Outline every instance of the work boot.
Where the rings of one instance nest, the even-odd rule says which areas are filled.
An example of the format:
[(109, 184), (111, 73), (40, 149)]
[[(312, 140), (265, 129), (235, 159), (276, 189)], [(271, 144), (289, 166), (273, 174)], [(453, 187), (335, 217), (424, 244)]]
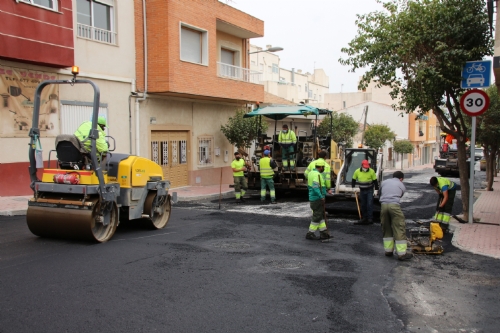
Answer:
[(243, 197), (241, 197), (240, 200), (241, 203), (244, 203), (245, 201)]
[(367, 222), (367, 224), (373, 224), (374, 223), (372, 219), (368, 219)]
[(323, 230), (325, 231), (320, 231), (320, 240), (326, 240), (332, 238), (333, 238), (329, 233), (327, 230)]
[(314, 234), (316, 233), (311, 232), (308, 232), (306, 235), (306, 239), (311, 240), (317, 240), (320, 238)]
[(271, 204), (277, 204), (277, 202), (275, 201), (271, 201)]
[(366, 219), (363, 219), (359, 220), (360, 221), (353, 223), (356, 225), (367, 225), (369, 224), (367, 220)]
[(402, 261), (409, 260), (413, 258), (413, 255), (414, 254), (406, 252), (408, 253), (403, 254), (405, 255), (400, 255), (398, 256), (398, 260)]
[(385, 252), (385, 256), (392, 257), (394, 253), (392, 252)]

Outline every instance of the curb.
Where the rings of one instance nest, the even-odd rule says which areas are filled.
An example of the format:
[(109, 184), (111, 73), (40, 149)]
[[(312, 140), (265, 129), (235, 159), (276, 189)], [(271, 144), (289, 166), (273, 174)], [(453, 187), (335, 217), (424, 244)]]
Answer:
[(26, 215), (27, 209), (20, 209), (18, 210), (14, 210), (0, 211), (0, 216), (21, 216)]
[[(219, 198), (220, 194), (218, 193), (214, 194), (211, 194), (199, 196), (187, 197), (178, 197), (178, 202), (187, 202), (200, 200), (211, 199), (215, 199)], [(234, 191), (225, 191), (227, 192), (222, 192), (222, 198), (224, 198), (231, 197), (233, 194), (234, 196)]]

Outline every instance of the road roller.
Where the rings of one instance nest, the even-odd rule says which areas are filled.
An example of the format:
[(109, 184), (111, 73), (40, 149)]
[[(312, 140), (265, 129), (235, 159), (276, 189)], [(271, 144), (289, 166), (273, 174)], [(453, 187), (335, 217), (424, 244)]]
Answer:
[[(170, 181), (164, 180), (162, 169), (157, 163), (142, 157), (126, 154), (114, 153), (114, 147), (104, 156), (99, 156), (96, 147), (96, 139), (100, 136), (97, 127), (100, 94), (98, 86), (90, 80), (77, 79), (78, 68), (72, 67), (73, 78), (69, 80), (49, 80), (41, 82), (35, 92), (32, 128), (29, 133), (30, 139), (29, 151), (31, 188), (34, 192), (33, 198), (28, 201), (27, 224), (32, 233), (41, 237), (50, 237), (97, 242), (104, 242), (111, 239), (120, 221), (143, 219), (154, 229), (164, 228), (169, 221), (171, 210)], [(37, 162), (37, 143), (40, 138), (40, 130), (38, 126), (41, 93), (44, 87), (51, 84), (90, 84), (94, 90), (92, 126), (88, 136), (90, 143), (90, 151), (75, 135), (60, 135), (56, 137), (55, 146), (57, 161), (51, 161), (49, 154), (49, 167), (43, 169), (42, 178), (38, 179), (37, 168), (43, 168), (43, 163)], [(51, 169), (51, 163), (57, 167)]]

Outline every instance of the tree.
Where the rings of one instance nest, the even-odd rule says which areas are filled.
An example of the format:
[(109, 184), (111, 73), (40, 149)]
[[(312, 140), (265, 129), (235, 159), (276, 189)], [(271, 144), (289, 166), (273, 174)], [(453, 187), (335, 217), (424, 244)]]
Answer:
[(377, 151), (384, 146), (386, 141), (390, 140), (394, 140), (396, 135), (388, 126), (380, 124), (376, 124), (374, 125), (370, 125), (365, 132), (364, 137), (364, 143), (368, 146), (377, 150)]
[[(325, 136), (331, 133), (333, 140), (338, 143), (342, 142), (346, 144), (346, 147), (352, 147), (353, 141), (353, 137), (357, 134), (358, 130), (358, 124), (351, 115), (343, 113), (333, 112), (332, 115), (332, 123), (329, 117), (325, 117), (318, 127), (318, 134), (324, 136)], [(331, 123), (333, 125), (330, 127)]]
[(221, 131), (232, 145), (242, 149), (245, 148), (250, 148), (253, 140), (255, 140), (259, 133), (264, 133), (267, 131), (268, 125), (267, 121), (260, 121), (260, 117), (242, 118), (246, 114), (245, 110), (237, 110), (235, 116), (229, 118), (226, 125), (221, 125)]
[[(476, 141), (484, 147), (484, 154), (486, 161), (486, 172), (487, 190), (492, 192), (493, 181), (496, 174), (496, 158), (499, 154), (500, 144), (500, 97), (496, 86), (491, 86), (486, 91), (490, 98), (490, 102), (489, 109), (480, 116), (476, 117), (477, 125)], [(470, 156), (474, 156), (472, 152)]]
[[(408, 140), (398, 140), (393, 142), (393, 148), (394, 152), (399, 153), (403, 156), (403, 154), (408, 154), (413, 152), (414, 148), (413, 144)], [(401, 169), (403, 169), (403, 164), (401, 161)]]
[[(460, 112), (459, 99), (464, 91), (460, 86), (462, 68), (466, 61), (480, 60), (493, 54), (493, 42), (489, 29), (488, 17), (484, 0), (392, 0), (383, 4), (385, 10), (357, 16), (358, 35), (341, 51), (347, 54), (348, 58), (339, 60), (342, 64), (350, 66), (352, 71), (363, 68), (368, 68), (360, 81), (359, 89), (365, 88), (373, 79), (380, 85), (392, 87), (391, 97), (398, 100), (392, 107), (409, 113), (416, 112), (422, 114), (433, 110), (443, 131), (457, 138), (458, 162), (460, 170), (466, 170), (466, 148), (467, 128), (464, 115)], [(464, 216), (468, 218), (469, 194), (468, 174), (461, 171), (460, 178)]]

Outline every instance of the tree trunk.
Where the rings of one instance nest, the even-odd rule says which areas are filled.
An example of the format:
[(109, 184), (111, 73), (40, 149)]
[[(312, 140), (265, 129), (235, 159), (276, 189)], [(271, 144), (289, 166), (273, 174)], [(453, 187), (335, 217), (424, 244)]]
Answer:
[(489, 160), (487, 160), (486, 171), (488, 176), (487, 179), (487, 186), (486, 190), (489, 191), (493, 191), (494, 175), (495, 161), (493, 154), (490, 154)]
[[(460, 178), (461, 192), (463, 211), (463, 219), (468, 221), (469, 199), (469, 173), (466, 171), (468, 170), (467, 163), (465, 139), (463, 136), (460, 136), (457, 141), (458, 157), (458, 164), (460, 172)], [(470, 158), (474, 158), (473, 154)]]

